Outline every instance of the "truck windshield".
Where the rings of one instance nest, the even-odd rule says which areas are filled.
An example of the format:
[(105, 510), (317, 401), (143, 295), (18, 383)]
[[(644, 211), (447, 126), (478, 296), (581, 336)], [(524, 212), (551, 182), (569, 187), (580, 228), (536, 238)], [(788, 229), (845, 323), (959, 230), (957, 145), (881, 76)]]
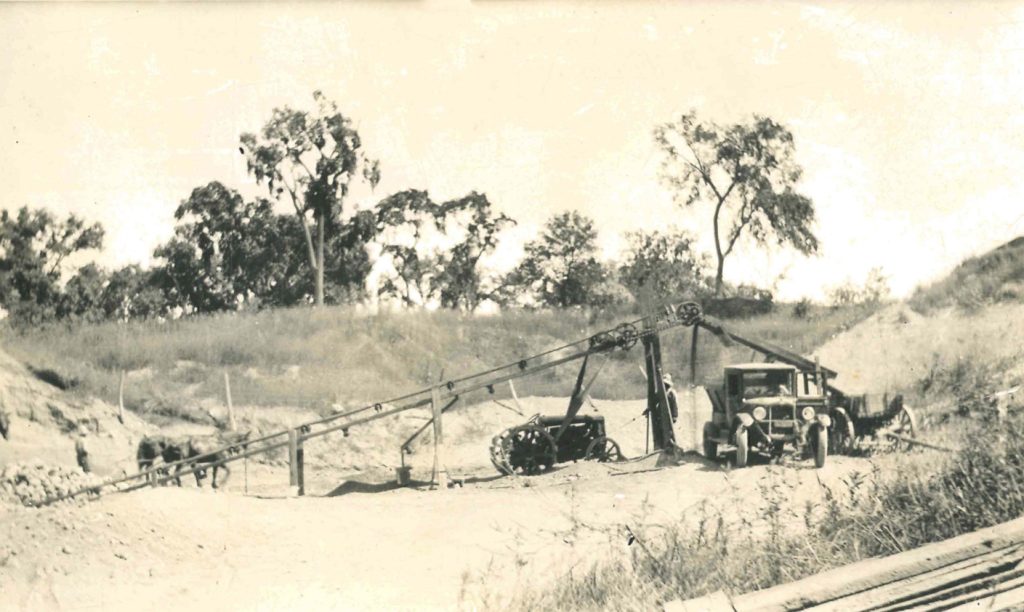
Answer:
[(792, 395), (791, 376), (786, 372), (748, 372), (743, 375), (744, 398), (772, 396), (785, 396)]

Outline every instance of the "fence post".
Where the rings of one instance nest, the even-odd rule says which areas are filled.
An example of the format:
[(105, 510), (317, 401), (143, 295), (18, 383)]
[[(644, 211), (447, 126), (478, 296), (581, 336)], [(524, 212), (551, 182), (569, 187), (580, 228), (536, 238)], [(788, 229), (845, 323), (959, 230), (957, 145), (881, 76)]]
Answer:
[(296, 456), (297, 484), (299, 496), (304, 496), (305, 491), (304, 486), (304, 436), (300, 434), (301, 435), (297, 435)]
[(228, 372), (224, 371), (224, 377), (227, 409), (228, 413), (228, 420), (230, 431), (234, 432), (237, 431), (232, 399), (229, 376)]
[(289, 487), (298, 487), (298, 459), (297, 455), (298, 447), (298, 433), (296, 429), (289, 429), (288, 434), (289, 472)]
[(443, 443), (442, 408), (440, 397), (440, 388), (436, 386), (431, 389), (431, 406), (433, 418), (434, 460), (434, 473), (439, 491), (446, 491), (448, 487), (447, 473), (444, 461)]
[(124, 422), (124, 389), (126, 374), (125, 369), (121, 370), (118, 394), (118, 420), (122, 425)]

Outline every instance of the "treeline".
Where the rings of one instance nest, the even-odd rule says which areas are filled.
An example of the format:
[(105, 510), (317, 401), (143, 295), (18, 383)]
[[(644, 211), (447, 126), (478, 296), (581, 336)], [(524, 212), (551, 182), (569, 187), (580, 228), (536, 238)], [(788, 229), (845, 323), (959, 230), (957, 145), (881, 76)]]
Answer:
[[(695, 253), (692, 237), (678, 230), (628, 233), (628, 249), (620, 261), (599, 261), (595, 222), (575, 211), (553, 215), (537, 238), (526, 244), (523, 258), (511, 272), (497, 275), (480, 262), (497, 247), (500, 231), (515, 223), (509, 216), (495, 212), (484, 194), (474, 193), (449, 202), (433, 203), (424, 191), (405, 191), (384, 198), (373, 210), (359, 211), (345, 222), (331, 220), (324, 250), (324, 304), (356, 303), (369, 299), (368, 280), (376, 265), (378, 297), (414, 307), (428, 305), (471, 311), (487, 299), (505, 307), (564, 307), (656, 302), (672, 296), (710, 294), (712, 282), (708, 257)], [(296, 216), (275, 213), (269, 200), (249, 201), (217, 181), (195, 189), (176, 211), (175, 236), (154, 251), (157, 263), (146, 270), (135, 264), (108, 271), (92, 263), (69, 269), (68, 255), (102, 247), (103, 229), (99, 224), (88, 225), (73, 215), (61, 220), (46, 211), (23, 208), (14, 215), (3, 212), (0, 223), (0, 302), (14, 324), (33, 325), (59, 320), (80, 321), (129, 320), (315, 303), (316, 283), (303, 230)]]
[[(313, 111), (277, 108), (258, 132), (241, 134), (239, 150), (263, 194), (250, 201), (217, 180), (195, 188), (176, 210), (174, 236), (154, 251), (155, 264), (147, 269), (132, 265), (109, 271), (90, 263), (75, 269), (70, 263), (78, 253), (102, 247), (104, 228), (72, 216), (60, 220), (44, 210), (23, 209), (0, 217), (0, 303), (14, 322), (31, 325), (57, 320), (123, 320), (310, 304), (357, 303), (368, 299), (371, 286), (380, 298), (414, 306), (434, 306), (472, 311), (487, 300), (503, 306), (602, 306), (633, 302), (654, 303), (683, 296), (721, 295), (733, 288), (723, 284), (723, 263), (743, 234), (760, 244), (788, 244), (805, 253), (814, 253), (818, 245), (809, 228), (815, 217), (810, 201), (792, 191), (800, 170), (792, 160), (793, 138), (785, 128), (760, 116), (752, 123), (721, 127), (689, 114), (656, 130), (656, 139), (666, 155), (663, 177), (684, 208), (703, 201), (711, 206), (716, 259), (697, 252), (692, 235), (675, 229), (627, 234), (628, 249), (616, 262), (600, 260), (594, 221), (574, 210), (554, 215), (525, 247), (522, 258), (511, 272), (498, 275), (488, 261), (515, 220), (497, 210), (485, 194), (474, 192), (438, 203), (424, 190), (409, 189), (381, 198), (369, 209), (352, 206), (353, 190), (372, 192), (381, 179), (381, 164), (367, 155), (358, 132), (332, 101), (315, 91)], [(764, 291), (746, 290), (749, 297), (766, 298)]]

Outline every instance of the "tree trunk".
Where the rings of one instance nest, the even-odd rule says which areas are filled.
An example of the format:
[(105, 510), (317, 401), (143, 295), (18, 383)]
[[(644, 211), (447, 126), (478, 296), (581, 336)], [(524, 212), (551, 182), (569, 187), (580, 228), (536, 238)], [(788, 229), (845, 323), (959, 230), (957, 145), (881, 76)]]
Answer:
[(724, 258), (724, 255), (719, 255), (716, 274), (715, 287), (715, 297), (721, 297), (723, 284)]
[(315, 305), (319, 307), (324, 305), (324, 269), (325, 255), (324, 251), (325, 245), (325, 220), (322, 215), (317, 220), (317, 260), (315, 268)]

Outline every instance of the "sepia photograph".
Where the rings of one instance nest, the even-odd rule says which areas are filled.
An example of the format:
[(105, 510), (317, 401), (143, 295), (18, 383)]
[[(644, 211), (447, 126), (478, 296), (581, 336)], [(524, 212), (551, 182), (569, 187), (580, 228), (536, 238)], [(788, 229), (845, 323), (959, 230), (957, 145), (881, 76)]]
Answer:
[(661, 0), (362, 0), (257, 2), (0, 2), (0, 438), (0, 611), (557, 611), (1024, 610), (1024, 2), (669, 2)]

